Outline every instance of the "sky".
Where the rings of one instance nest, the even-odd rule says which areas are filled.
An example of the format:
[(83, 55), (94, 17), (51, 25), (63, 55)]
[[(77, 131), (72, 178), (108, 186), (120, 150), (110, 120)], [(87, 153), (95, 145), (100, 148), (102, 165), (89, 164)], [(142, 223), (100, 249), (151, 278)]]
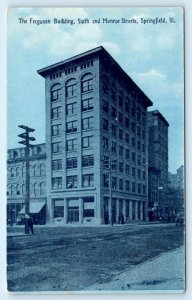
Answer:
[[(44, 79), (37, 74), (37, 70), (101, 45), (107, 50), (126, 72), (153, 102), (153, 106), (149, 110), (158, 109), (164, 116), (170, 125), (169, 130), (169, 171), (173, 173), (184, 163), (184, 89), (183, 14), (182, 8), (171, 7), (161, 8), (148, 7), (142, 8), (100, 8), (20, 8), (10, 9), (8, 15), (7, 59), (8, 63), (8, 78), (7, 85), (8, 101), (7, 108), (8, 122), (7, 126), (8, 148), (19, 147), (17, 135), (23, 131), (17, 127), (21, 124), (29, 126), (35, 129), (34, 135), (37, 143), (45, 142), (45, 90)], [(63, 19), (74, 19), (75, 25), (54, 23), (54, 18), (58, 20)], [(151, 23), (141, 23), (142, 18), (148, 21), (155, 19), (167, 21), (155, 24)], [(103, 18), (120, 20), (120, 23), (103, 23)], [(37, 25), (36, 20), (50, 20), (50, 24)], [(121, 18), (128, 20), (134, 19), (138, 23), (121, 23)], [(90, 23), (78, 24), (78, 19), (84, 20), (88, 19)], [(92, 23), (93, 20), (100, 19), (100, 23)], [(170, 23), (170, 18), (174, 18), (174, 23)], [(20, 22), (21, 18), (28, 23)], [(30, 19), (35, 22), (30, 23)]]

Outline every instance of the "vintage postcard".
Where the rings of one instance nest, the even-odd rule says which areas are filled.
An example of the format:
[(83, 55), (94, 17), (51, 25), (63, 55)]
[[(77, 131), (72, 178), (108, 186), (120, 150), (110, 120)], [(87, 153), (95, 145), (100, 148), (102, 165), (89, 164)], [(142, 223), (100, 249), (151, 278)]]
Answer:
[(7, 55), (8, 133), (7, 160), (7, 290), (12, 293), (135, 293), (139, 292), (172, 293), (181, 293), (185, 291), (185, 237), (184, 162), (184, 9), (180, 7), (49, 7), (20, 7), (8, 9)]

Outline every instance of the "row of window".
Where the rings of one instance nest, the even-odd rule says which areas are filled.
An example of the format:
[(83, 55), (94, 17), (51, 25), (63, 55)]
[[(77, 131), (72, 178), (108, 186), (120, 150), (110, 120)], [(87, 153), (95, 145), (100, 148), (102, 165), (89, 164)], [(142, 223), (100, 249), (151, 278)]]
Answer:
[[(93, 109), (93, 98), (87, 98), (89, 99), (82, 100), (81, 110), (84, 111), (88, 111)], [(68, 116), (73, 115), (77, 113), (77, 102), (72, 102), (74, 103), (67, 104), (66, 107), (66, 115)], [(54, 119), (61, 118), (62, 114), (62, 106), (60, 106), (52, 108), (51, 113), (51, 118)]]
[[(82, 119), (82, 130), (94, 129), (93, 128), (94, 126), (93, 117), (90, 117)], [(77, 120), (75, 120), (66, 123), (66, 132), (69, 133), (76, 132), (77, 130)], [(56, 136), (61, 135), (62, 131), (62, 124), (57, 124), (52, 126), (52, 136)]]
[[(93, 91), (93, 75), (90, 73), (88, 73), (83, 76), (81, 80), (81, 93), (83, 93)], [(65, 89), (65, 97), (68, 98), (77, 96), (77, 80), (73, 78), (74, 79), (70, 79), (66, 82)], [(51, 94), (51, 100), (52, 102), (61, 100), (61, 84), (57, 83), (53, 85), (50, 92)]]
[[(92, 148), (94, 143), (94, 141), (93, 136), (87, 136), (82, 138), (82, 148)], [(66, 141), (66, 151), (77, 151), (77, 138), (75, 138)], [(56, 142), (52, 143), (52, 153), (60, 153), (62, 150), (62, 142)]]
[[(19, 185), (21, 184), (16, 184), (18, 185), (12, 185), (8, 187), (7, 195), (13, 196), (16, 195), (25, 195), (26, 191), (25, 188), (25, 184)], [(30, 184), (30, 194), (33, 195), (45, 195), (45, 183), (43, 182), (39, 183)]]
[[(86, 155), (82, 157), (82, 167), (94, 166), (94, 155)], [(77, 168), (78, 166), (78, 158), (76, 157), (66, 158), (66, 168), (69, 169)], [(52, 170), (61, 170), (62, 168), (62, 159), (55, 159), (57, 160), (52, 160)]]
[[(106, 131), (110, 131), (110, 129), (113, 136), (117, 136), (118, 129), (120, 123), (121, 126), (122, 124), (122, 127), (124, 123), (125, 127), (125, 128), (129, 129), (129, 120), (126, 116), (123, 123), (123, 114), (121, 114), (121, 119), (120, 117), (117, 121), (119, 124), (117, 125), (116, 125), (113, 123), (110, 124), (109, 120), (105, 118), (103, 118), (103, 129)], [(137, 128), (137, 136), (140, 138), (145, 139), (145, 130), (141, 130), (141, 129), (138, 125), (136, 128), (136, 125), (133, 121), (131, 124), (131, 131), (135, 134)], [(121, 136), (123, 136), (123, 130), (121, 129), (119, 129), (119, 136), (121, 132)], [(123, 139), (124, 138), (122, 137), (119, 138)], [(111, 129), (110, 127), (111, 124)]]
[[(142, 116), (142, 114), (140, 109), (136, 110), (136, 108), (134, 107), (130, 107), (129, 101), (128, 103), (126, 100), (123, 107), (122, 97), (119, 96), (119, 99), (121, 99), (121, 102), (119, 102), (119, 106), (118, 107), (122, 109), (124, 114), (126, 114), (129, 116), (130, 112), (132, 118), (137, 120), (137, 122), (141, 122), (141, 120), (144, 126), (146, 121), (146, 116), (144, 112)], [(102, 108), (105, 113), (110, 115), (113, 119), (118, 120), (116, 119), (121, 120), (122, 118), (122, 113), (120, 112), (118, 112), (117, 108), (112, 105), (109, 105), (108, 101), (104, 100), (103, 101)]]
[[(82, 187), (93, 187), (94, 185), (94, 174), (84, 174), (86, 175), (82, 175)], [(67, 176), (66, 179), (66, 188), (68, 189), (73, 188), (77, 188), (78, 186), (78, 177), (77, 175), (73, 175), (71, 176)], [(55, 177), (53, 178), (52, 179), (52, 188), (53, 190), (58, 189), (62, 189), (62, 177)]]
[[(21, 149), (13, 150), (9, 150), (8, 153), (8, 159), (14, 159), (18, 158), (25, 157), (25, 148), (19, 148)], [(41, 154), (44, 152), (45, 153), (42, 148), (41, 146), (34, 146), (29, 149), (29, 156), (33, 156)]]
[[(131, 183), (127, 180), (124, 181), (122, 178), (118, 178), (114, 176), (112, 176), (111, 181), (112, 181), (111, 184), (112, 189), (117, 190), (121, 190), (130, 191), (134, 193), (145, 194), (146, 192), (146, 186), (142, 184), (133, 182)], [(107, 174), (103, 174), (103, 187), (105, 188), (109, 188), (109, 175)]]
[[(125, 150), (124, 149), (122, 145), (118, 145), (115, 141), (111, 141), (111, 143), (109, 146), (109, 140), (108, 138), (104, 136), (103, 139), (103, 149), (105, 149), (107, 151), (111, 150), (111, 152), (117, 154), (119, 151), (119, 155), (123, 156), (123, 154), (125, 151), (126, 158), (129, 159), (129, 151), (126, 147)], [(137, 141), (137, 150), (140, 151), (142, 150), (143, 153), (145, 153), (145, 144), (141, 144), (141, 142), (139, 141)], [(131, 146), (132, 148), (136, 148), (136, 140), (133, 136), (131, 139)], [(125, 141), (128, 146), (129, 144), (129, 136), (127, 133), (125, 136)]]
[[(8, 168), (8, 178), (11, 177), (25, 177), (26, 173), (26, 167), (24, 166), (21, 167), (19, 166), (17, 167)], [(33, 176), (45, 176), (45, 165), (43, 164), (39, 165), (30, 166), (30, 175)]]

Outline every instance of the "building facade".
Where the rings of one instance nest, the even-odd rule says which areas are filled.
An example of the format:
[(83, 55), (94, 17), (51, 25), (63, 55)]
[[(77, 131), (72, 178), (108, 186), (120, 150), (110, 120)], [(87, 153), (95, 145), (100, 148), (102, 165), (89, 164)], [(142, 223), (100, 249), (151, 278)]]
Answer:
[(149, 138), (148, 147), (148, 175), (149, 185), (148, 183), (149, 191), (149, 219), (159, 218), (160, 216), (164, 217), (165, 215), (169, 213), (168, 192), (168, 130), (169, 124), (163, 116), (158, 110), (147, 112), (148, 132), (148, 140)]
[(170, 210), (171, 211), (173, 215), (175, 215), (179, 213), (183, 213), (184, 211), (185, 206), (184, 201), (184, 166), (182, 165), (177, 169), (177, 173), (175, 174), (169, 172), (168, 191), (168, 195)]
[[(25, 148), (17, 148), (8, 150), (7, 167), (7, 220), (8, 224), (19, 224), (25, 211), (24, 209), (25, 205), (26, 181), (26, 173), (25, 152)], [(45, 224), (46, 220), (46, 172), (45, 163), (46, 159), (45, 148), (45, 144), (38, 144), (30, 148), (30, 208), (30, 212), (33, 216), (34, 222), (40, 224)]]
[(108, 216), (110, 221), (119, 222), (121, 215), (125, 222), (129, 220), (148, 220), (148, 195), (147, 163), (148, 159), (147, 134), (147, 107), (153, 104), (103, 47), (99, 47), (66, 60), (44, 68), (37, 71), (45, 80), (46, 108), (46, 174), (47, 210), (47, 222), (59, 224), (64, 224), (76, 222), (82, 224), (103, 224)]

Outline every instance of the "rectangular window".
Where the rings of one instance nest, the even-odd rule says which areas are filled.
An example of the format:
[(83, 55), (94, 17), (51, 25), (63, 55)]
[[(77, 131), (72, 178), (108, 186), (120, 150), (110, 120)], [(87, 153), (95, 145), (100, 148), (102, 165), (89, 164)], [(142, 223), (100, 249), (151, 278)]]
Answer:
[(123, 190), (123, 179), (119, 179), (119, 190)]
[(129, 128), (129, 120), (126, 116), (125, 119), (125, 128)]
[(139, 167), (141, 164), (141, 156), (139, 154), (137, 157), (137, 163)]
[(58, 189), (62, 189), (62, 177), (55, 177), (53, 178), (52, 179), (52, 189), (54, 190)]
[(135, 177), (135, 169), (136, 168), (132, 167), (132, 177)]
[(103, 129), (107, 131), (108, 131), (108, 125), (109, 123), (107, 119), (103, 118)]
[(103, 187), (108, 188), (109, 186), (109, 178), (108, 174), (103, 174)]
[(103, 166), (105, 169), (109, 169), (110, 165), (110, 161), (108, 156), (104, 155), (103, 158)]
[(94, 174), (84, 174), (86, 175), (82, 175), (82, 186), (85, 187), (93, 187), (94, 185)]
[(132, 161), (134, 161), (135, 163), (136, 157), (136, 156), (134, 152), (132, 152)]
[(53, 101), (57, 101), (61, 99), (60, 98), (61, 94), (60, 93), (61, 89), (58, 89), (51, 92), (51, 99), (52, 103)]
[(140, 180), (141, 176), (141, 172), (142, 171), (138, 170), (138, 177)]
[(76, 84), (73, 84), (66, 87), (66, 96), (67, 98), (70, 97), (76, 96), (77, 91), (76, 86)]
[(130, 170), (129, 165), (126, 164), (125, 168), (126, 167), (125, 173), (126, 171), (127, 176), (128, 175), (130, 174)]
[(60, 106), (58, 107), (52, 108), (51, 111), (51, 119), (56, 119), (61, 117), (61, 108), (63, 107)]
[(68, 104), (66, 106), (66, 115), (69, 116), (74, 114), (77, 113), (77, 102), (72, 103)]
[(121, 162), (119, 162), (119, 172), (123, 173), (123, 163)]
[(95, 165), (94, 164), (94, 155), (86, 155), (82, 157), (82, 167), (87, 167)]
[(143, 171), (143, 180), (147, 179), (146, 178), (146, 173), (147, 172)]
[(129, 104), (126, 100), (125, 102), (125, 110), (128, 114), (129, 112)]
[(146, 187), (147, 186), (143, 185), (143, 194), (147, 193), (146, 192)]
[(119, 139), (123, 140), (123, 130), (121, 129), (119, 129)]
[(120, 95), (118, 98), (119, 107), (121, 107), (122, 109), (123, 105), (123, 97)]
[(112, 118), (116, 119), (117, 117), (117, 112), (115, 107), (111, 106), (111, 114)]
[(128, 145), (129, 143), (129, 134), (125, 133), (125, 141)]
[(113, 153), (117, 153), (117, 145), (113, 140), (112, 142), (112, 146), (111, 150)]
[(60, 159), (56, 159), (58, 160), (52, 160), (52, 170), (61, 170), (62, 168), (62, 160)]
[(123, 114), (119, 112), (118, 120), (120, 124), (123, 124)]
[(89, 217), (94, 217), (94, 209), (84, 209), (83, 214), (83, 216), (84, 218)]
[(112, 189), (117, 189), (117, 178), (113, 176), (112, 177)]
[(129, 149), (126, 149), (126, 151), (125, 156), (127, 160), (130, 158), (130, 153)]
[(93, 108), (93, 98), (87, 98), (89, 99), (82, 100), (82, 111), (86, 111), (94, 109)]
[(137, 135), (139, 138), (141, 134), (141, 130), (140, 127), (137, 127)]
[(126, 191), (129, 191), (130, 189), (130, 183), (127, 179), (126, 181)]
[(111, 124), (111, 129), (112, 135), (116, 137), (117, 133), (117, 129), (115, 125), (113, 124)]
[(93, 117), (90, 117), (82, 119), (82, 130), (92, 129), (94, 127), (93, 124)]
[(61, 124), (56, 124), (58, 125), (53, 125), (52, 128), (52, 136), (56, 136), (61, 135)]
[(64, 200), (62, 199), (55, 199), (54, 202), (54, 218), (60, 217), (64, 217)]
[(84, 203), (89, 203), (94, 202), (94, 197), (84, 197), (83, 199)]
[(136, 193), (135, 192), (135, 182), (132, 182), (132, 192)]
[(61, 142), (54, 142), (56, 143), (52, 143), (52, 153), (57, 153), (61, 152)]
[(93, 136), (86, 136), (88, 137), (83, 137), (82, 140), (82, 148), (89, 148), (93, 147)]
[(66, 143), (66, 150), (69, 151), (76, 151), (77, 149), (77, 139), (70, 139), (72, 140), (67, 140)]
[(108, 113), (109, 109), (109, 106), (107, 101), (103, 100), (103, 111), (107, 113)]
[(66, 131), (67, 133), (76, 132), (77, 130), (77, 121), (75, 120), (73, 121), (67, 122), (66, 125)]
[(123, 146), (120, 145), (119, 148), (119, 155), (122, 156), (123, 156)]
[(66, 188), (77, 188), (78, 186), (78, 176), (76, 175), (72, 175), (74, 176), (67, 176), (66, 179)]
[(86, 92), (94, 90), (93, 89), (93, 79), (89, 79), (84, 81), (83, 81), (81, 85), (81, 88), (82, 92)]
[(69, 169), (77, 168), (77, 157), (70, 157), (72, 158), (67, 158), (66, 161), (66, 168)]
[(138, 193), (141, 194), (141, 184), (138, 184)]
[(111, 169), (113, 170), (117, 170), (117, 161), (116, 160), (112, 160), (111, 163)]
[(135, 147), (135, 139), (136, 138), (132, 137), (132, 147)]
[(141, 150), (141, 144), (139, 140), (137, 143), (137, 149), (140, 150)]
[(108, 138), (104, 137), (103, 138), (103, 149), (108, 150), (109, 143)]
[(135, 124), (136, 123), (131, 123), (131, 128), (133, 133), (134, 132), (135, 134), (135, 127), (136, 129)]

